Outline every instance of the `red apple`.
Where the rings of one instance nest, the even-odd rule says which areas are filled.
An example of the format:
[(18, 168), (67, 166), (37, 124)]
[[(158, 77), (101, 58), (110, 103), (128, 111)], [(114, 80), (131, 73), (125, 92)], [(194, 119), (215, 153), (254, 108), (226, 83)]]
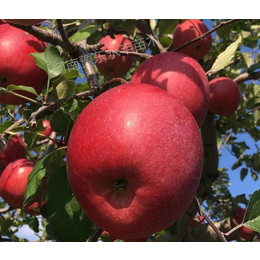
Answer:
[(204, 217), (199, 215), (198, 215), (196, 216), (195, 216), (190, 225), (192, 227), (197, 226), (203, 223), (204, 223)]
[[(8, 24), (0, 24), (0, 55), (1, 59), (0, 68), (0, 86), (6, 88), (9, 84), (29, 86), (34, 88), (39, 95), (45, 86), (47, 82), (47, 76), (46, 72), (37, 66), (32, 56), (30, 56), (30, 53), (37, 53), (45, 51), (46, 45), (33, 36), (27, 33)], [(28, 101), (24, 99), (10, 94), (4, 93), (0, 93), (0, 104), (10, 104), (15, 105), (22, 104), (28, 102)], [(28, 92), (22, 91), (14, 91), (28, 97), (35, 98), (35, 95)]]
[[(190, 19), (178, 25), (175, 29), (173, 35), (173, 47), (174, 49), (198, 37), (207, 32), (208, 32), (207, 26), (202, 22), (203, 21)], [(197, 60), (203, 58), (209, 51), (211, 47), (212, 43), (212, 37), (209, 33), (209, 35), (205, 37), (205, 38), (195, 42), (179, 50), (179, 52), (186, 54)]]
[(130, 40), (126, 38), (121, 35), (114, 35), (116, 39), (112, 39), (109, 35), (107, 35), (99, 41), (99, 43), (103, 43), (105, 45), (100, 49), (103, 50), (107, 50), (111, 51), (111, 55), (102, 55), (98, 53), (95, 56), (96, 65), (100, 73), (107, 77), (111, 78), (118, 77), (123, 77), (129, 70), (132, 66), (133, 62), (133, 57), (131, 56), (123, 56), (116, 53), (116, 51), (134, 51), (133, 45)]
[[(231, 217), (231, 228), (233, 228), (238, 225), (242, 223), (244, 218), (244, 216), (246, 212), (246, 208), (235, 207), (237, 208), (234, 211), (232, 216)], [(254, 231), (245, 226), (242, 226), (242, 227), (238, 229), (240, 237), (244, 240), (249, 240), (251, 238), (254, 233)]]
[(48, 120), (44, 120), (43, 119), (42, 124), (45, 129), (41, 134), (42, 134), (48, 137), (49, 136), (51, 135), (52, 131), (50, 123)]
[(80, 114), (74, 125), (69, 138), (67, 154), (67, 164), (68, 178), (72, 189), (78, 202), (89, 219), (96, 225), (116, 237), (127, 239), (146, 237), (170, 226), (183, 214), (192, 201), (200, 180), (203, 161), (203, 153), (202, 142), (199, 129), (193, 117), (185, 106), (171, 95), (159, 88), (146, 84), (125, 84), (109, 90), (94, 99)]
[(2, 170), (11, 162), (18, 159), (22, 158), (26, 158), (27, 154), (26, 149), (26, 145), (21, 137), (17, 134), (13, 136), (12, 137), (5, 147), (1, 150), (0, 155), (0, 169)]
[(9, 23), (12, 23), (20, 25), (27, 25), (25, 26), (32, 25), (36, 25), (46, 20), (47, 19), (5, 19), (3, 20)]
[(219, 77), (214, 79), (209, 82), (210, 90), (210, 98), (209, 111), (214, 114), (221, 115), (230, 115), (234, 113), (237, 109), (239, 105), (240, 101), (240, 92), (238, 84), (231, 79), (232, 78), (224, 77)]
[[(121, 238), (120, 240), (123, 240), (125, 242), (147, 242), (148, 237), (144, 237), (142, 238), (131, 238), (125, 239)], [(110, 241), (112, 242), (118, 239), (118, 238), (111, 235), (110, 236)]]
[(168, 52), (168, 53), (159, 54), (143, 62), (137, 69), (133, 75), (130, 82), (133, 83), (147, 83), (161, 88), (171, 94), (185, 105), (190, 111), (196, 120), (199, 126), (201, 126), (207, 114), (209, 103), (209, 85), (207, 77), (201, 66), (193, 58), (181, 53)]
[[(19, 159), (12, 162), (8, 164), (8, 165), (3, 172), (0, 178), (0, 196), (12, 207), (16, 209), (21, 209), (24, 200), (24, 196), (26, 189), (28, 177), (35, 165), (35, 163), (31, 161), (24, 159)], [(40, 213), (36, 209), (38, 202), (41, 207), (45, 202), (40, 202), (39, 203), (40, 197), (44, 187), (42, 185), (42, 189), (38, 197), (29, 203), (25, 206), (24, 211), (28, 213), (32, 213), (35, 215)], [(43, 185), (45, 182), (43, 180)]]

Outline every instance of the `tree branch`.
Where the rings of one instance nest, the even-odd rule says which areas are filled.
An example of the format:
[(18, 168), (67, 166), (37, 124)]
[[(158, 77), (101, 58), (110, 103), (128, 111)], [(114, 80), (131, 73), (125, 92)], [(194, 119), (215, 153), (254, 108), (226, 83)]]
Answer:
[(260, 77), (260, 72), (254, 73), (256, 74), (251, 74), (251, 75), (246, 72), (244, 73), (243, 73), (234, 79), (234, 83), (235, 82), (238, 84), (242, 83), (248, 80), (259, 79)]
[(90, 235), (86, 242), (97, 242), (99, 237), (100, 237), (101, 233), (102, 235), (103, 230), (97, 227), (94, 231), (93, 234)]

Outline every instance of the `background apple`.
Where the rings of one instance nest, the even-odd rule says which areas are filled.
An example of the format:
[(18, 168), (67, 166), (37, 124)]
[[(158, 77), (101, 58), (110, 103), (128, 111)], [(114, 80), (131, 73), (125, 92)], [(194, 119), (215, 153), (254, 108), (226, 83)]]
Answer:
[[(244, 216), (246, 212), (246, 208), (244, 208), (236, 207), (231, 217), (231, 228), (233, 228), (238, 225), (242, 223), (244, 218)], [(242, 227), (238, 229), (239, 234), (242, 239), (244, 240), (248, 240), (251, 238), (254, 233), (254, 231), (245, 226), (242, 226)]]
[[(41, 134), (45, 135), (46, 136), (50, 136), (52, 132), (51, 126), (49, 121), (48, 120), (44, 120), (43, 119), (42, 124), (45, 129)], [(44, 137), (41, 136), (41, 138), (45, 139), (44, 138)]]
[(47, 19), (5, 19), (3, 20), (9, 23), (12, 23), (22, 25), (36, 25), (46, 20)]
[[(0, 196), (12, 207), (16, 209), (21, 209), (24, 200), (24, 196), (26, 189), (28, 177), (32, 170), (35, 164), (34, 162), (24, 159), (19, 159), (8, 164), (8, 166), (4, 170), (0, 178)], [(33, 214), (38, 214), (38, 212), (32, 210), (35, 209), (35, 203), (37, 204), (40, 199), (40, 197), (38, 197), (25, 207), (24, 211), (26, 212), (26, 208), (28, 207), (28, 212), (35, 213)], [(44, 186), (38, 195), (40, 196), (43, 191)], [(44, 185), (45, 182), (43, 182), (43, 187)]]
[[(177, 26), (174, 31), (173, 36), (173, 42), (172, 44), (174, 49), (182, 45), (187, 42), (192, 40), (207, 32), (208, 30), (207, 26), (201, 21), (199, 20), (190, 19), (178, 25)], [(210, 34), (207, 36), (202, 40), (200, 40), (189, 45), (179, 50), (179, 52), (186, 54), (197, 60), (203, 58), (209, 51), (211, 47), (212, 43), (212, 37)]]
[(123, 77), (125, 73), (127, 73), (132, 66), (133, 62), (133, 56), (124, 56), (112, 53), (114, 50), (114, 52), (119, 50), (122, 51), (134, 51), (134, 49), (133, 45), (130, 40), (126, 38), (121, 35), (114, 35), (116, 39), (113, 39), (108, 35), (104, 37), (98, 42), (105, 44), (101, 49), (102, 50), (109, 50), (111, 51), (111, 55), (107, 55), (95, 54), (96, 65), (100, 73), (107, 77), (111, 78), (118, 77)]
[[(30, 56), (30, 53), (41, 52), (45, 51), (46, 47), (44, 43), (38, 40), (38, 39), (27, 33), (8, 24), (0, 24), (0, 54), (1, 60), (7, 61), (9, 62), (0, 62), (0, 86), (6, 88), (9, 84), (29, 86), (34, 88), (39, 94), (45, 86), (47, 82), (47, 76), (46, 72), (37, 66), (32, 56)], [(15, 105), (22, 104), (28, 101), (24, 99), (10, 94), (4, 93), (0, 93), (0, 104), (10, 104)], [(16, 92), (28, 97), (35, 98), (33, 94), (27, 92), (21, 91), (16, 91)]]
[(240, 92), (238, 84), (234, 82), (231, 78), (225, 77), (219, 77), (214, 79), (209, 82), (210, 90), (210, 98), (209, 111), (214, 114), (221, 115), (230, 115), (234, 113), (237, 109), (239, 105), (240, 101)]
[(195, 120), (186, 107), (172, 96), (159, 88), (146, 84), (125, 84), (107, 91), (99, 96), (87, 106), (79, 116), (74, 125), (68, 142), (67, 161), (68, 178), (73, 192), (82, 209), (94, 224), (117, 237), (130, 238), (145, 237), (162, 230), (175, 222), (184, 212), (192, 201), (200, 180), (203, 158), (202, 142), (199, 130)]
[(18, 159), (22, 158), (26, 158), (27, 154), (26, 149), (26, 145), (21, 137), (17, 134), (13, 136), (12, 136), (10, 140), (4, 148), (3, 147), (0, 153), (0, 170), (2, 170), (11, 162)]
[(130, 83), (146, 83), (157, 86), (171, 94), (185, 105), (190, 111), (196, 120), (199, 126), (201, 126), (207, 114), (209, 103), (209, 85), (207, 77), (203, 69), (193, 58), (181, 53), (168, 52), (154, 56), (143, 62), (136, 70), (131, 79)]
[(198, 216), (195, 216), (190, 225), (192, 227), (199, 225), (205, 222), (204, 219), (204, 217), (200, 215), (196, 215)]

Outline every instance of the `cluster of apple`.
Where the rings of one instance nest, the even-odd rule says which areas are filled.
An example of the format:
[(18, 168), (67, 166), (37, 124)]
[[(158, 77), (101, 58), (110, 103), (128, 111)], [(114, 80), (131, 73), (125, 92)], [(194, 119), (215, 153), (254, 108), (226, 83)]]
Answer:
[[(17, 134), (12, 136), (10, 140), (7, 143), (2, 149), (0, 153), (0, 195), (9, 206), (15, 209), (21, 209), (23, 204), (28, 178), (35, 165), (33, 161), (27, 159), (26, 145), (20, 135)], [(45, 178), (42, 183), (41, 190), (36, 198), (27, 204), (24, 208), (25, 214), (38, 215), (40, 208), (46, 203), (42, 198), (44, 193), (45, 185)], [(43, 120), (42, 123), (45, 130), (41, 134), (49, 137), (52, 131), (50, 124), (48, 120)]]
[[(238, 108), (240, 97), (239, 88), (233, 80), (225, 77), (215, 79), (209, 82), (204, 70), (196, 60), (202, 58), (210, 49), (212, 40), (210, 34), (202, 40), (189, 45), (177, 52), (167, 52), (156, 55), (143, 62), (136, 70), (129, 83), (110, 89), (93, 100), (81, 113), (75, 123), (70, 135), (67, 152), (67, 165), (68, 177), (72, 190), (82, 209), (93, 223), (109, 233), (112, 238), (118, 238), (127, 241), (137, 241), (144, 240), (150, 235), (169, 227), (183, 214), (192, 201), (199, 185), (203, 163), (203, 149), (200, 130), (208, 111), (221, 115), (231, 114)], [(29, 53), (44, 51), (47, 45), (30, 35), (3, 22), (0, 26), (0, 57), (9, 63), (0, 63), (0, 87), (6, 87), (10, 84), (32, 86), (39, 94), (45, 86), (47, 79), (46, 73), (37, 66)], [(17, 161), (10, 160), (4, 170), (0, 179), (0, 194), (9, 205), (15, 208), (21, 208), (28, 175), (33, 167), (34, 163), (26, 160), (25, 145), (18, 142), (23, 148)], [(173, 47), (175, 48), (205, 33), (208, 29), (200, 20), (188, 20), (177, 26), (173, 34)], [(133, 56), (116, 56), (112, 59), (104, 58), (103, 62), (97, 64), (99, 71), (107, 77), (121, 77), (132, 67)], [(122, 35), (116, 35), (114, 40), (108, 37), (100, 41), (106, 45), (102, 49), (115, 50), (127, 40)], [(24, 104), (25, 99), (5, 93), (0, 93), (0, 104)], [(33, 98), (29, 92), (19, 92)], [(2, 151), (7, 148), (12, 139)], [(25, 181), (20, 179), (26, 176)]]

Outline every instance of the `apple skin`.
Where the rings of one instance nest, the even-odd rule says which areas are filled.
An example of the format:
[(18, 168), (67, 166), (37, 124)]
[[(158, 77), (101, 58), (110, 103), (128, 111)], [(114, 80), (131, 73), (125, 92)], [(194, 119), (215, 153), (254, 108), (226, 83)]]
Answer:
[(231, 79), (232, 78), (224, 77), (219, 77), (214, 79), (209, 82), (210, 90), (210, 98), (209, 111), (214, 114), (221, 115), (230, 115), (234, 113), (237, 109), (239, 105), (240, 101), (240, 92), (238, 84)]
[(182, 53), (166, 52), (168, 53), (159, 54), (152, 57), (145, 61), (137, 68), (130, 81), (132, 83), (147, 83), (161, 88), (171, 94), (185, 105), (190, 111), (200, 127), (205, 119), (208, 110), (209, 102), (209, 83), (206, 75), (199, 63), (192, 58)]
[(5, 147), (1, 150), (0, 155), (0, 169), (2, 170), (10, 163), (15, 160), (22, 158), (26, 158), (27, 154), (26, 149), (26, 145), (21, 137), (17, 134), (13, 136), (12, 137)]
[(45, 135), (46, 136), (50, 136), (52, 132), (51, 126), (49, 121), (48, 120), (44, 120), (43, 119), (42, 124), (45, 129), (41, 134)]
[[(242, 223), (247, 209), (245, 208), (235, 207), (237, 208), (233, 211), (230, 222), (231, 222), (231, 228), (233, 228), (238, 225)], [(254, 231), (245, 226), (240, 227), (238, 230), (241, 239), (242, 238), (244, 240), (249, 240), (252, 236), (254, 233)]]
[(202, 142), (199, 129), (193, 117), (185, 106), (171, 95), (159, 88), (146, 84), (132, 84), (128, 83), (109, 90), (94, 99), (80, 114), (74, 125), (69, 138), (67, 153), (67, 166), (68, 178), (72, 190), (79, 204), (89, 219), (96, 225), (116, 237), (127, 239), (145, 237), (169, 227), (183, 214), (192, 201), (200, 180), (203, 161), (203, 153)]
[[(35, 165), (35, 163), (31, 161), (24, 159), (18, 159), (8, 164), (8, 165), (4, 170), (0, 178), (0, 196), (12, 207), (16, 209), (21, 209), (24, 200), (24, 196), (26, 189), (28, 177), (32, 170)], [(43, 186), (45, 182), (43, 181), (42, 189), (38, 197), (31, 202), (26, 205), (24, 209), (25, 213), (27, 212), (36, 215), (40, 213), (38, 211), (34, 210), (36, 207), (40, 198), (40, 196), (43, 191), (44, 186)], [(46, 202), (41, 202), (41, 207), (44, 203)]]
[[(173, 44), (172, 44), (174, 49), (182, 45), (187, 42), (192, 40), (200, 36), (208, 31), (207, 27), (202, 21), (198, 20), (190, 19), (176, 26), (176, 27), (173, 34)], [(209, 33), (209, 35), (205, 37), (205, 39), (195, 42), (177, 51), (186, 54), (197, 60), (203, 58), (209, 51), (212, 45), (212, 37)]]
[[(123, 240), (125, 242), (147, 242), (148, 237), (144, 237), (142, 238), (137, 238), (125, 239), (121, 238), (120, 240)], [(110, 236), (110, 241), (113, 242), (118, 239), (118, 238), (111, 235)]]
[(29, 25), (36, 25), (46, 20), (47, 19), (4, 19), (5, 22), (12, 23), (20, 25), (24, 25), (28, 26)]
[[(46, 48), (46, 45), (33, 36), (8, 24), (0, 24), (0, 55), (2, 62), (0, 64), (0, 86), (6, 88), (9, 84), (29, 86), (34, 88), (39, 95), (46, 85), (47, 81), (47, 75), (45, 71), (38, 67), (30, 53), (37, 53), (44, 52)], [(0, 104), (6, 104), (17, 105), (26, 103), (28, 101), (22, 98), (6, 93), (0, 93)], [(15, 92), (34, 99), (36, 95), (23, 91), (15, 91)]]
[[(95, 54), (96, 65), (100, 73), (107, 77), (111, 78), (118, 77), (122, 77), (129, 71), (132, 66), (134, 58), (131, 56), (124, 56), (116, 54), (111, 54), (111, 56), (107, 55)], [(99, 43), (103, 43), (105, 45), (100, 49), (102, 50), (119, 51), (117, 50), (124, 51), (130, 50), (134, 52), (134, 48), (130, 40), (126, 38), (121, 35), (114, 35), (116, 39), (112, 39), (109, 35), (107, 35), (100, 40)]]

